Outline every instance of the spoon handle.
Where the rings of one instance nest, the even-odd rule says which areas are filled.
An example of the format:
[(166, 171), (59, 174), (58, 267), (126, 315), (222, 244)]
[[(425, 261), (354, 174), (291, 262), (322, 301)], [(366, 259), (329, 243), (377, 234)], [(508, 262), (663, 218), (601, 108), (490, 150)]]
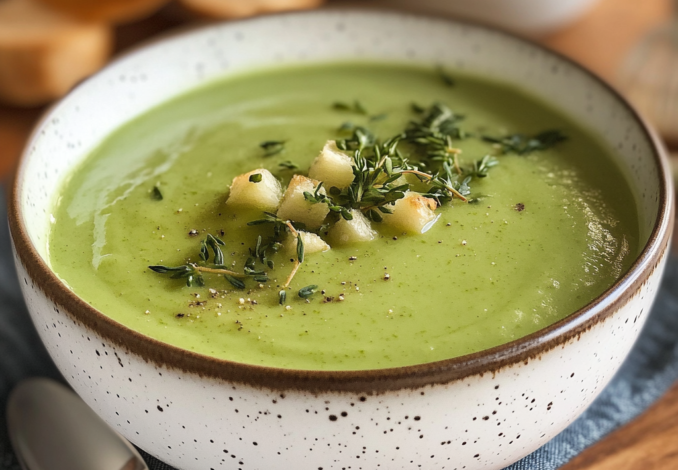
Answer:
[(26, 380), (18, 384), (10, 395), (7, 410), (8, 429), (11, 441), (18, 458), (25, 470), (147, 470), (146, 465), (135, 449), (100, 418), (71, 390), (52, 380), (39, 378)]

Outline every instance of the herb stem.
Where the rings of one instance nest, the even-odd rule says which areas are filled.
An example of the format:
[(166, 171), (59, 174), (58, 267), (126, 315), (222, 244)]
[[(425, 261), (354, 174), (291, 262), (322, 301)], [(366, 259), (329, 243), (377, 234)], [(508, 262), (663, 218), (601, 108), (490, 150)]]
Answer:
[(284, 222), (286, 226), (290, 229), (290, 231), (295, 237), (299, 238), (299, 234), (292, 224), (291, 221), (288, 220)]
[(301, 263), (298, 259), (297, 261), (296, 259), (295, 264), (286, 281), (283, 287), (285, 288), (289, 287), (290, 284), (292, 280), (296, 274), (301, 264)]
[(242, 273), (238, 273), (230, 270), (217, 268), (212, 268), (195, 265), (191, 266), (197, 271), (216, 274), (227, 274), (231, 276), (239, 278), (243, 278), (248, 277)]
[[(465, 197), (455, 189), (448, 184), (444, 184), (445, 189), (464, 202), (468, 202), (468, 199)], [(426, 173), (416, 170), (407, 170), (400, 172), (404, 174), (408, 173), (423, 177), (428, 181), (432, 180), (433, 178), (432, 176)]]

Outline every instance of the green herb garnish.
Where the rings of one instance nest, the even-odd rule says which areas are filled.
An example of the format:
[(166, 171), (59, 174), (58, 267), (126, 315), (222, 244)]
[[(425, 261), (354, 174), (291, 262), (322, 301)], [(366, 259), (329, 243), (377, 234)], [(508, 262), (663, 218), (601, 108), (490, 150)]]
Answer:
[(499, 164), (499, 162), (494, 156), (487, 155), (481, 159), (474, 162), (473, 168), (469, 171), (468, 175), (475, 177), (483, 178), (487, 176), (489, 169)]
[(343, 102), (337, 102), (333, 103), (333, 108), (336, 110), (343, 111), (352, 112), (363, 115), (367, 115), (368, 113), (365, 107), (361, 103), (360, 101), (356, 100), (352, 103), (354, 104), (350, 104)]
[(281, 168), (287, 170), (294, 170), (300, 168), (296, 164), (288, 160), (288, 161), (281, 162), (277, 165)]
[(502, 137), (494, 137), (486, 135), (482, 135), (482, 140), (496, 145), (501, 154), (508, 154), (513, 153), (519, 155), (527, 155), (534, 151), (549, 149), (559, 143), (565, 141), (568, 137), (559, 130), (548, 130), (539, 133), (533, 136), (529, 136), (522, 134), (513, 134)]
[[(244, 287), (244, 282), (237, 278), (244, 278), (254, 275), (246, 272), (239, 273), (229, 269), (224, 265), (224, 256), (220, 247), (224, 246), (224, 242), (219, 238), (212, 235), (208, 234), (206, 238), (200, 242), (199, 256), (203, 264), (193, 263), (188, 263), (184, 265), (173, 267), (158, 265), (148, 266), (152, 271), (162, 274), (171, 274), (170, 279), (185, 279), (186, 284), (190, 287), (194, 285), (201, 286), (205, 285), (203, 274), (207, 273), (224, 275), (229, 282), (239, 288)], [(210, 259), (210, 249), (212, 250), (213, 256), (213, 263), (207, 264)]]
[(158, 185), (155, 185), (152, 190), (151, 193), (151, 198), (155, 200), (163, 200), (163, 195)]
[(286, 141), (282, 140), (271, 140), (265, 141), (258, 145), (265, 151), (264, 157), (268, 157), (276, 155), (280, 153), (284, 152), (285, 148)]
[(447, 73), (443, 67), (439, 65), (436, 69), (439, 76), (443, 82), (446, 86), (451, 87), (455, 86), (456, 83), (454, 79)]
[(263, 177), (261, 173), (256, 173), (249, 176), (249, 182), (256, 183), (258, 183), (262, 181)]
[(300, 289), (298, 292), (298, 296), (304, 299), (308, 299), (309, 298), (315, 293), (319, 286), (315, 285), (310, 285)]
[(245, 283), (239, 279), (236, 278), (231, 275), (227, 274), (224, 274), (224, 278), (233, 286), (238, 289), (244, 289), (245, 287)]
[[(326, 203), (332, 212), (337, 213), (349, 221), (351, 209), (361, 210), (371, 221), (382, 222), (382, 214), (392, 214), (392, 206), (412, 187), (402, 176), (409, 174), (414, 175), (428, 187), (421, 195), (435, 199), (438, 205), (456, 198), (466, 202), (470, 191), (469, 184), (473, 177), (485, 177), (489, 169), (498, 162), (489, 160), (465, 170), (461, 168), (457, 156), (462, 152), (453, 145), (453, 140), (467, 137), (458, 124), (464, 117), (454, 113), (442, 103), (437, 103), (429, 108), (413, 105), (413, 110), (419, 115), (419, 119), (411, 121), (403, 132), (382, 142), (368, 129), (362, 126), (342, 125), (341, 132), (351, 131), (351, 137), (337, 140), (337, 147), (344, 151), (353, 153), (353, 165), (354, 181), (346, 189), (330, 188), (327, 195), (320, 194), (321, 183), (313, 193), (304, 192), (305, 199), (312, 203)], [(401, 149), (404, 145), (419, 161), (409, 161)]]

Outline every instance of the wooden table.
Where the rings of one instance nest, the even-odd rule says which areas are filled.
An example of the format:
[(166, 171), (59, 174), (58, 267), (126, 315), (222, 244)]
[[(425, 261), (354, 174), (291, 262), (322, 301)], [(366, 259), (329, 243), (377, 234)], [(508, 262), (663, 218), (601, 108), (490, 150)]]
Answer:
[[(646, 32), (669, 17), (671, 9), (670, 0), (601, 0), (584, 18), (563, 30), (549, 36), (536, 39), (552, 48), (572, 57), (614, 84), (617, 70), (631, 46)], [(678, 383), (667, 394), (639, 418), (585, 451), (564, 467), (563, 470), (636, 470), (640, 469), (663, 470), (678, 470)], [(40, 108), (26, 110), (0, 106), (0, 178), (9, 178), (31, 128), (44, 109)], [(122, 50), (142, 40), (182, 23), (175, 10), (169, 9), (146, 20), (119, 28), (117, 49)]]

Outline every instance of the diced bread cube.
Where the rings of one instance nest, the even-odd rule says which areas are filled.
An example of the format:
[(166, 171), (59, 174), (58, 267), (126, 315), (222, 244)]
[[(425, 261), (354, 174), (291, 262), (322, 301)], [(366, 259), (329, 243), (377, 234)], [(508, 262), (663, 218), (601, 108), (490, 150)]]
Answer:
[[(298, 231), (304, 246), (304, 253), (309, 254), (328, 251), (331, 247), (318, 235), (310, 232)], [(284, 244), (288, 254), (296, 254), (297, 246), (298, 242), (297, 237), (292, 234), (289, 234), (287, 239)]]
[(394, 206), (388, 206), (393, 210), (393, 214), (381, 214), (383, 217), (383, 223), (399, 231), (418, 234), (426, 232), (438, 218), (438, 214), (435, 213), (436, 203), (433, 199), (424, 197), (414, 192), (408, 191), (402, 199), (397, 200)]
[[(312, 203), (306, 200), (304, 196), (304, 192), (314, 193), (316, 188), (321, 182), (301, 175), (294, 175), (291, 180), (286, 190), (279, 207), (277, 215), (280, 219), (293, 221), (303, 223), (310, 229), (314, 229), (319, 228), (322, 224), (329, 211), (328, 205), (324, 203)], [(320, 191), (321, 194), (326, 194), (324, 186)]]
[(377, 232), (372, 229), (370, 222), (362, 213), (360, 210), (351, 209), (352, 220), (346, 220), (342, 217), (331, 227), (328, 233), (329, 240), (333, 244), (341, 245), (369, 241), (373, 240), (377, 236)]
[[(257, 209), (273, 212), (278, 208), (282, 194), (282, 189), (279, 181), (266, 169), (257, 169), (238, 176), (234, 178), (230, 189), (230, 193), (228, 198), (226, 204), (230, 206)], [(260, 182), (254, 182), (250, 181), (250, 175), (261, 174), (262, 178)]]
[(334, 187), (342, 189), (348, 187), (354, 179), (353, 168), (353, 160), (348, 156), (340, 151), (336, 145), (336, 141), (330, 140), (325, 145), (319, 155), (315, 158), (309, 170), (309, 177), (318, 180), (322, 181), (327, 188)]

